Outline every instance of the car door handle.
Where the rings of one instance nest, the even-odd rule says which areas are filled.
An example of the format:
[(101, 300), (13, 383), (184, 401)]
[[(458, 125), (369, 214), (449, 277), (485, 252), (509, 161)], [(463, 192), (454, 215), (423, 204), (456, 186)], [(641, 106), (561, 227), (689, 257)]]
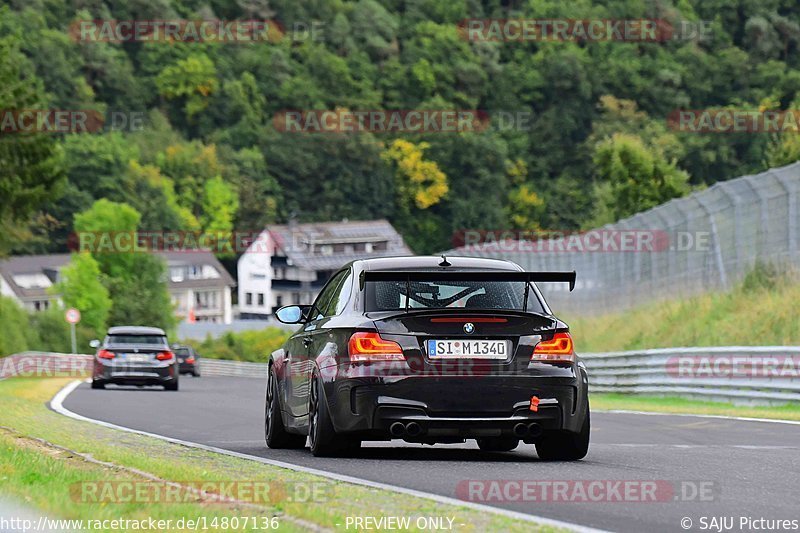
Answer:
[(309, 347), (312, 343), (313, 341), (312, 337), (304, 337), (302, 342), (305, 347)]

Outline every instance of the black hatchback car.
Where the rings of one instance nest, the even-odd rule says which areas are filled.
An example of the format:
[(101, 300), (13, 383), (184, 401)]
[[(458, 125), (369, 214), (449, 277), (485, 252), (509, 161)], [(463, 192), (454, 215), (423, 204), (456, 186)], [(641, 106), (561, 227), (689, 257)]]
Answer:
[(180, 375), (189, 374), (195, 377), (200, 377), (200, 366), (199, 355), (193, 347), (185, 344), (173, 344), (172, 349), (178, 360), (179, 370)]
[(421, 443), (459, 443), (474, 438), (483, 451), (511, 451), (522, 442), (535, 444), (539, 457), (546, 460), (579, 460), (586, 455), (589, 443), (590, 420), (587, 371), (576, 355), (567, 325), (552, 315), (535, 282), (564, 282), (574, 289), (575, 272), (525, 272), (515, 263), (491, 259), (428, 257), (363, 259), (346, 265), (332, 276), (312, 305), (282, 307), (275, 314), (281, 322), (302, 325), (270, 358), (265, 413), (265, 440), (270, 448), (303, 447), (308, 437), (313, 455), (334, 455), (358, 449), (362, 441), (399, 439)]

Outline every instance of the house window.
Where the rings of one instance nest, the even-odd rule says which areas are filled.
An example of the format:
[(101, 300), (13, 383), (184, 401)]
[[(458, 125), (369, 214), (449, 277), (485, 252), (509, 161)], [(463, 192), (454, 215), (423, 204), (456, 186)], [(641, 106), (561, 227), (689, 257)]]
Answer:
[(170, 277), (171, 281), (176, 282), (180, 282), (184, 280), (184, 269), (181, 267), (171, 267), (170, 270)]
[(200, 291), (195, 293), (195, 305), (197, 309), (209, 309), (216, 308), (218, 304), (217, 291)]
[(264, 294), (262, 293), (258, 293), (257, 297), (258, 304), (256, 304), (260, 307), (263, 307), (264, 305)]
[(292, 303), (295, 305), (299, 305), (301, 302), (301, 297), (300, 293), (296, 292), (292, 294)]
[(283, 304), (282, 295), (277, 295), (276, 298), (276, 305), (277, 307), (281, 307)]
[(252, 305), (253, 297), (252, 299), (253, 294), (249, 292), (248, 292), (246, 293), (245, 294), (245, 301), (246, 305)]

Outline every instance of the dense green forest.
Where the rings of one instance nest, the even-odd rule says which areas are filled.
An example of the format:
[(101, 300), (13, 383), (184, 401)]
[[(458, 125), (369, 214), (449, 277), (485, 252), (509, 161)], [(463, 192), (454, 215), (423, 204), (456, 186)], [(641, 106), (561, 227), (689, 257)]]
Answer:
[[(575, 229), (623, 217), (699, 187), (800, 158), (796, 135), (683, 133), (668, 128), (666, 118), (673, 110), (731, 107), (743, 109), (793, 109), (800, 103), (800, 4), (786, 0), (608, 0), (603, 2), (544, 0), (12, 0), (0, 9), (0, 109), (91, 109), (107, 117), (113, 112), (142, 115), (143, 127), (81, 134), (0, 135), (0, 254), (65, 251), (77, 216), (101, 199), (128, 204), (141, 215), (140, 230), (253, 230), (274, 221), (388, 217), (418, 253), (449, 248), (453, 233), (464, 228)], [(303, 134), (281, 132), (273, 118), (283, 110), (460, 109), (531, 113), (528, 127), (502, 127), (494, 122), (484, 131), (405, 135), (389, 133)], [(582, 19), (655, 18), (672, 22), (709, 21), (706, 33), (658, 42), (468, 41), (458, 29), (463, 19), (525, 17)], [(164, 42), (86, 42), (69, 33), (76, 21), (95, 19), (213, 19), (276, 19), (286, 31), (283, 37), (254, 43)]]

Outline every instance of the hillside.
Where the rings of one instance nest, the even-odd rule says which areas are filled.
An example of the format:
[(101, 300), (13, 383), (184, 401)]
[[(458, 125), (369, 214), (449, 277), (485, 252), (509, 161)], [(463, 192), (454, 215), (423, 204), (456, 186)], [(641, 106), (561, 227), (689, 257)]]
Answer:
[[(13, 129), (18, 109), (78, 111), (99, 119), (100, 130), (82, 134), (4, 135), (0, 158), (10, 163), (0, 170), (6, 202), (0, 208), (0, 253), (64, 252), (75, 216), (101, 198), (129, 204), (142, 214), (141, 231), (254, 231), (271, 222), (388, 217), (417, 253), (451, 248), (453, 234), (464, 229), (576, 229), (622, 218), (701, 186), (800, 159), (800, 146), (791, 135), (703, 134), (675, 131), (666, 120), (679, 108), (792, 109), (800, 90), (799, 5), (785, 2), (607, 0), (597, 3), (464, 1), (328, 0), (315, 1), (167, 0), (156, 2), (68, 2), (64, 0), (33, 0), (0, 7), (0, 85), (17, 88), (0, 94), (4, 126)], [(490, 18), (659, 19), (673, 28), (702, 27), (703, 31), (675, 32), (655, 42), (557, 40), (497, 41), (461, 32), (465, 20)], [(395, 115), (418, 110), (477, 110), (490, 121), (474, 131), (320, 134), (287, 132), (287, 110), (387, 111)], [(177, 21), (189, 19), (229, 21), (253, 19), (274, 21), (283, 30), (259, 42), (115, 41), (86, 21)]]

